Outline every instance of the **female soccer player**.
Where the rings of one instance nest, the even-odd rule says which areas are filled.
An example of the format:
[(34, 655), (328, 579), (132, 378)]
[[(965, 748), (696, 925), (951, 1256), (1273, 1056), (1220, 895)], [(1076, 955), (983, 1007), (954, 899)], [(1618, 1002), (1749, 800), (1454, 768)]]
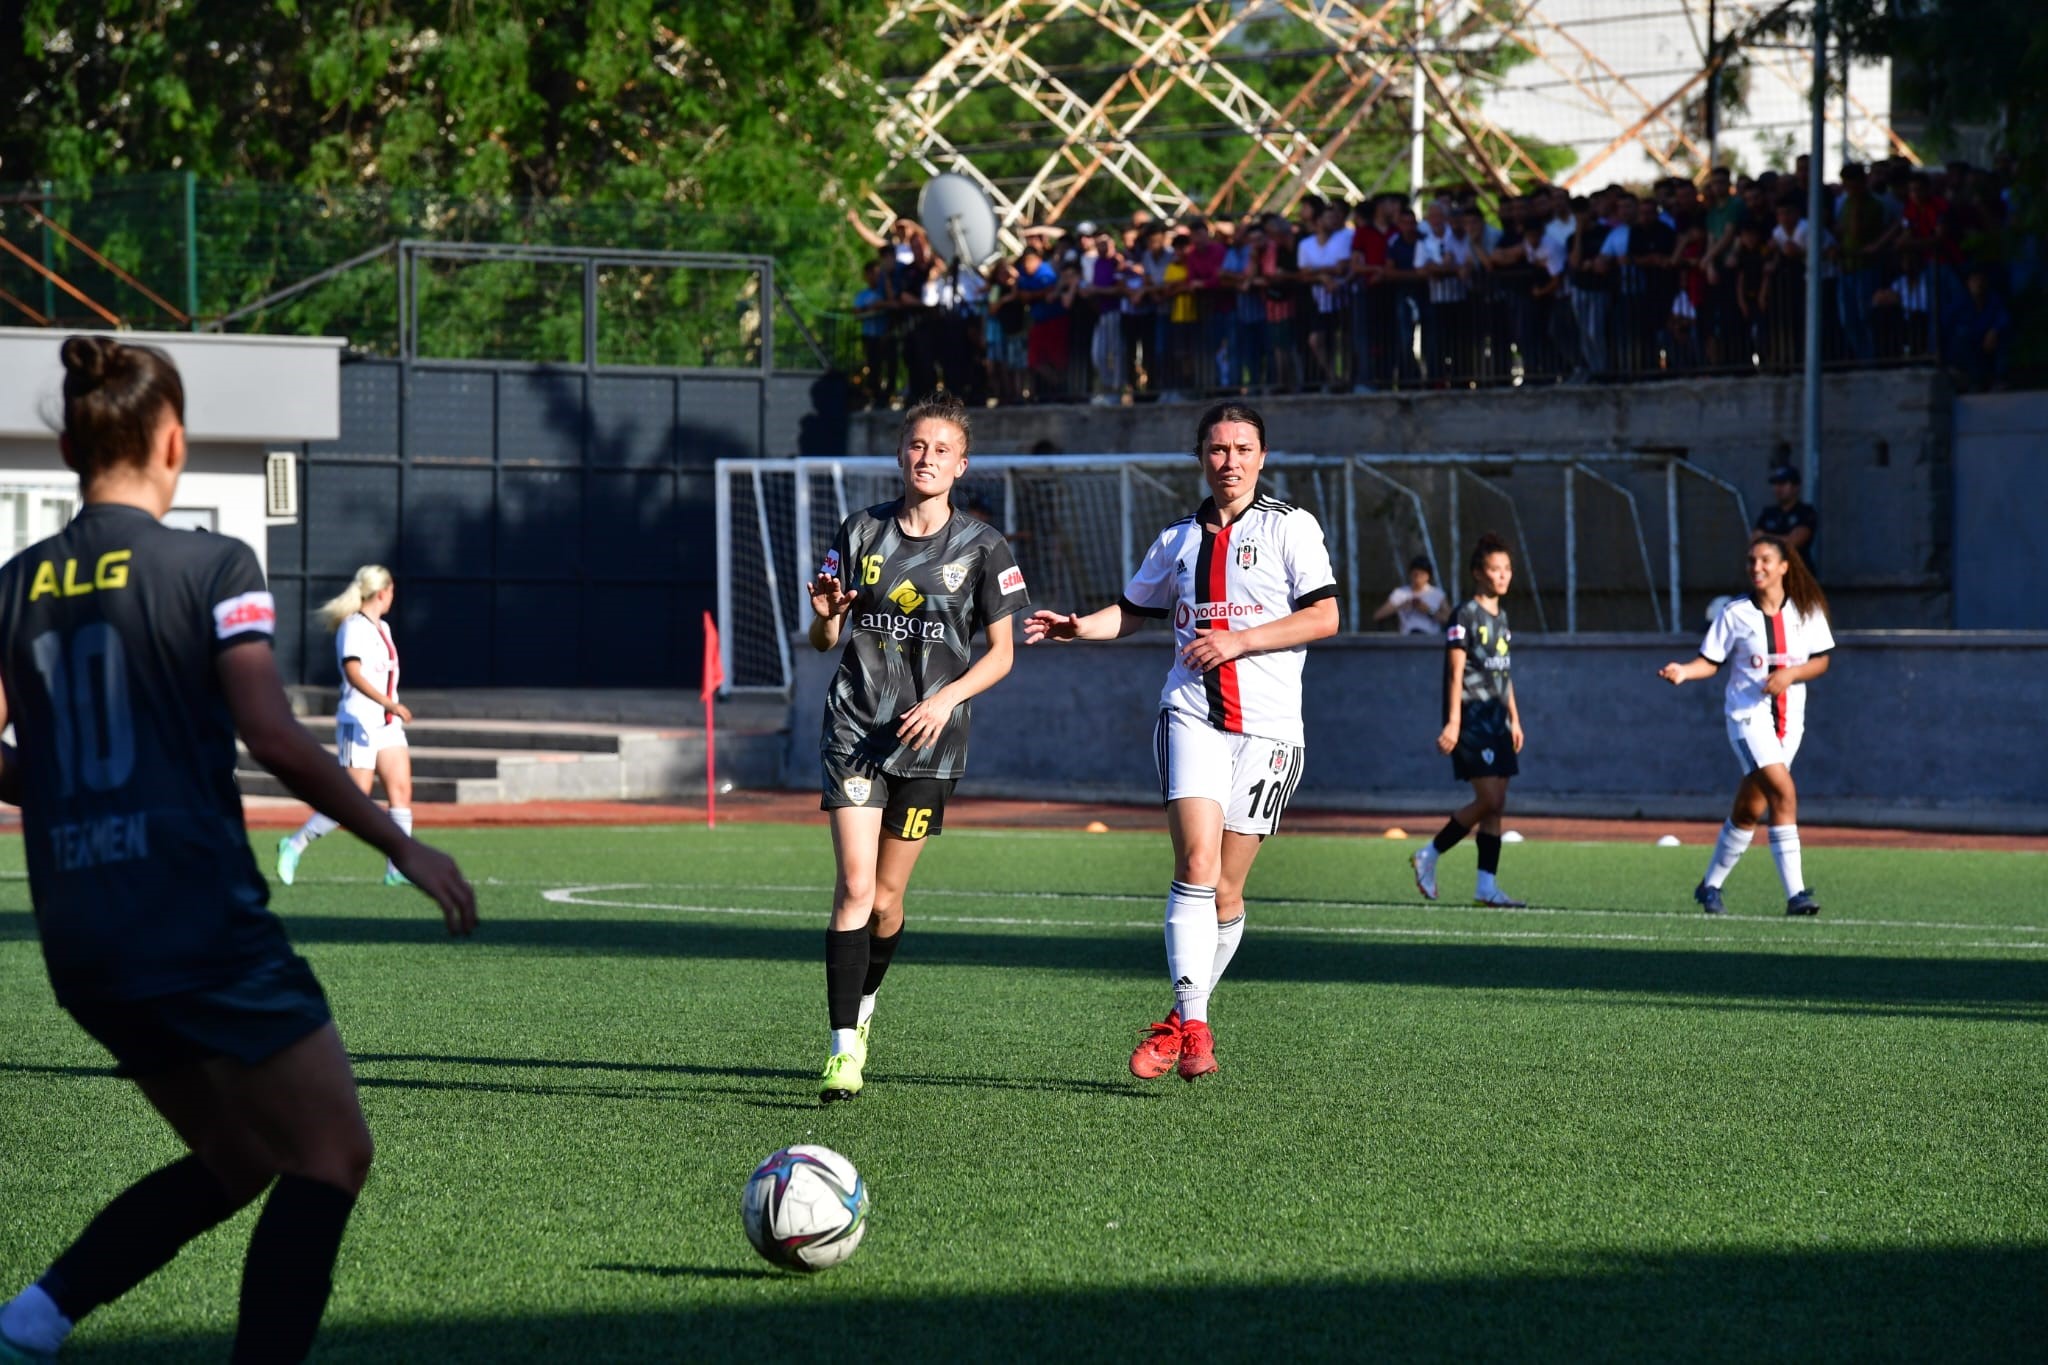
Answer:
[(1118, 601), (1087, 616), (1040, 610), (1025, 623), (1026, 642), (1113, 639), (1133, 633), (1146, 619), (1173, 616), (1176, 652), (1162, 695), (1154, 746), (1175, 860), (1165, 911), (1166, 966), (1176, 1002), (1163, 1021), (1150, 1025), (1129, 1062), (1134, 1075), (1148, 1080), (1175, 1070), (1188, 1081), (1217, 1070), (1209, 998), (1242, 939), (1245, 883), (1264, 836), (1274, 832), (1303, 772), (1301, 681), (1306, 645), (1338, 630), (1337, 588), (1321, 529), (1313, 515), (1258, 492), (1267, 447), (1263, 419), (1250, 405), (1225, 401), (1209, 408), (1198, 422), (1195, 451), (1211, 494), (1196, 511), (1162, 530)]
[(254, 554), (237, 539), (177, 532), (161, 525), (186, 462), (182, 381), (163, 353), (97, 336), (64, 341), (63, 458), (80, 475), (84, 508), (68, 527), (0, 568), (0, 681), (20, 748), (0, 751), (0, 796), (21, 806), (30, 885), (45, 962), (58, 1002), (108, 1050), (191, 1152), (132, 1186), (106, 1207), (35, 1283), (0, 1309), (0, 1358), (51, 1359), (79, 1319), (142, 1282), (190, 1241), (270, 1190), (248, 1246), (234, 1361), (298, 1361), (308, 1352), (329, 1294), (334, 1259), (373, 1152), (347, 1057), (317, 980), (288, 944), (249, 849), (234, 775), (237, 737), (297, 794), (385, 852), (440, 906), (451, 933), (475, 927), (474, 895), (453, 861), (409, 838), (343, 776), (292, 716), (271, 655), (275, 608)]
[[(398, 698), (399, 657), (386, 619), (396, 594), (390, 570), (378, 565), (361, 565), (349, 586), (319, 609), (323, 624), (335, 633), (337, 664), (342, 680), (336, 718), (337, 758), (361, 792), (370, 793), (373, 777), (382, 779), (392, 821), (407, 833), (412, 832), (412, 775), (405, 729), (413, 714)], [(279, 842), (275, 867), (280, 881), (292, 885), (301, 855), (310, 843), (337, 828), (337, 822), (316, 810), (299, 830)], [(387, 861), (384, 882), (388, 886), (405, 884), (396, 864)]]
[(1496, 882), (1501, 846), (1501, 823), (1510, 779), (1516, 775), (1524, 737), (1510, 673), (1511, 632), (1502, 600), (1512, 581), (1513, 559), (1503, 539), (1490, 532), (1482, 536), (1471, 557), (1470, 570), (1475, 586), (1473, 596), (1460, 606), (1446, 632), (1448, 648), (1445, 676), (1445, 723), (1436, 741), (1438, 751), (1450, 755), (1455, 780), (1471, 782), (1474, 799), (1454, 813), (1442, 830), (1410, 859), (1417, 885), (1426, 899), (1437, 900), (1436, 864), (1440, 856), (1477, 828), (1478, 859), (1475, 903), (1496, 908), (1523, 908), (1525, 904), (1502, 891)]
[(1825, 596), (1799, 554), (1781, 537), (1764, 533), (1753, 540), (1746, 557), (1752, 592), (1731, 602), (1715, 619), (1693, 661), (1667, 663), (1657, 675), (1674, 685), (1712, 677), (1724, 662), (1732, 664), (1725, 695), (1727, 732), (1744, 774), (1704, 879), (1693, 895), (1706, 914), (1724, 914), (1722, 886), (1751, 841), (1758, 820), (1770, 816), (1770, 846), (1787, 896), (1786, 915), (1817, 915), (1821, 906), (1804, 882), (1797, 825), (1797, 793), (1789, 770), (1803, 736), (1806, 683), (1826, 673), (1834, 645)]
[[(833, 911), (824, 946), (831, 1052), (820, 1080), (821, 1103), (847, 1100), (861, 1092), (876, 994), (901, 940), (906, 886), (927, 837), (941, 833), (947, 800), (965, 767), (972, 699), (1002, 679), (1013, 665), (1013, 615), (1028, 604), (1024, 578), (1002, 533), (953, 509), (949, 494), (967, 466), (970, 435), (967, 411), (957, 400), (937, 399), (913, 405), (903, 416), (899, 452), (904, 488), (901, 497), (848, 516), (811, 587), (810, 643), (824, 653), (847, 641), (822, 718), (822, 807), (829, 815), (837, 866)], [(986, 633), (987, 650), (972, 660), (976, 633)]]

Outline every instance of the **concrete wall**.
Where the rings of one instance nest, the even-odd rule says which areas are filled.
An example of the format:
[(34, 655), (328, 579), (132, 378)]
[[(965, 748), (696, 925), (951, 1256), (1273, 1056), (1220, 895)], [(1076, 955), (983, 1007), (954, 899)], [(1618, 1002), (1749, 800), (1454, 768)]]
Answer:
[[(248, 543), (267, 567), (268, 543), (263, 466), (265, 452), (306, 440), (331, 439), (339, 433), (339, 362), (344, 339), (174, 333), (122, 332), (121, 340), (158, 347), (170, 355), (184, 383), (189, 464), (179, 486), (176, 510), (210, 514), (215, 530)], [(48, 488), (76, 494), (77, 477), (63, 465), (53, 428), (62, 418), (60, 344), (69, 331), (0, 327), (0, 482), (19, 488)], [(31, 527), (30, 539), (57, 528)]]
[(1954, 447), (1954, 578), (1956, 626), (1963, 629), (2048, 629), (2048, 596), (2040, 592), (2040, 564), (2048, 543), (2048, 392), (1967, 396), (1956, 400)]
[[(2048, 660), (2048, 633), (1976, 634), (1844, 633), (1829, 674), (1811, 686), (1807, 738), (1796, 765), (1804, 818), (1814, 821), (2048, 831), (2048, 757), (2030, 708), (2014, 708), (2012, 697), (2033, 695)], [(1691, 657), (1695, 642), (1660, 636), (1524, 636), (1516, 655), (1516, 686), (1528, 740), (1512, 799), (1514, 808), (1534, 813), (1710, 819), (1723, 813), (1741, 774), (1724, 735), (1721, 679), (1674, 689), (1653, 676), (1664, 661)], [(1148, 631), (1117, 643), (1022, 648), (1012, 676), (977, 702), (966, 794), (1061, 799), (1157, 800), (1150, 731), (1168, 658), (1164, 631)], [(1306, 807), (1401, 811), (1446, 809), (1464, 799), (1433, 742), (1440, 726), (1442, 646), (1420, 637), (1344, 637), (1313, 647), (1307, 668), (1307, 767), (1296, 800)], [(786, 785), (813, 787), (823, 694), (837, 660), (800, 644)]]
[[(1742, 489), (1751, 518), (1769, 496), (1766, 472), (1801, 446), (1800, 382), (1795, 378), (1752, 377), (1679, 380), (1644, 384), (1258, 399), (1275, 450), (1332, 455), (1352, 453), (1657, 452), (1679, 454)], [(1825, 378), (1822, 471), (1813, 491), (1821, 517), (1819, 566), (1844, 628), (1946, 628), (1952, 623), (1948, 575), (1950, 389), (1938, 372), (1923, 369), (1839, 373)], [(988, 410), (974, 414), (974, 448), (991, 453), (1024, 453), (1043, 440), (1069, 452), (1157, 452), (1191, 448), (1198, 404), (1149, 404), (1114, 408), (1054, 405)], [(1681, 517), (1684, 584), (1734, 576), (1744, 531), (1723, 494), (1707, 499), (1702, 486), (1689, 484)], [(850, 424), (850, 454), (893, 454), (900, 413), (855, 413)], [(1632, 481), (1661, 583), (1665, 532), (1661, 479), (1642, 475)], [(1561, 522), (1561, 514), (1536, 494), (1522, 514), (1539, 561), (1559, 565), (1562, 551), (1539, 542)]]

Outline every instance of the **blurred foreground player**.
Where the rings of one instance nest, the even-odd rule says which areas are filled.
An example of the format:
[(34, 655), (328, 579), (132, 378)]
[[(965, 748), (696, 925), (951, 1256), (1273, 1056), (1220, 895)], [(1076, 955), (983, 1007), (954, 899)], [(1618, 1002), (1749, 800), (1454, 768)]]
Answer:
[(68, 527), (0, 568), (0, 675), (19, 750), (0, 750), (0, 795), (22, 806), (25, 850), (39, 936), (56, 999), (109, 1053), (191, 1151), (117, 1196), (31, 1287), (0, 1308), (0, 1359), (52, 1360), (76, 1322), (166, 1265), (184, 1245), (270, 1190), (247, 1251), (233, 1361), (300, 1361), (310, 1348), (328, 1297), (338, 1247), (373, 1154), (348, 1059), (317, 980), (288, 944), (250, 850), (234, 775), (237, 737), (295, 793), (386, 853), (441, 908), (451, 933), (475, 926), (474, 896), (452, 859), (407, 837), (356, 788), (293, 718), (272, 657), (275, 609), (254, 554), (238, 540), (163, 527), (186, 461), (182, 381), (163, 353), (97, 336), (65, 341), (63, 457), (80, 475), (84, 508)]

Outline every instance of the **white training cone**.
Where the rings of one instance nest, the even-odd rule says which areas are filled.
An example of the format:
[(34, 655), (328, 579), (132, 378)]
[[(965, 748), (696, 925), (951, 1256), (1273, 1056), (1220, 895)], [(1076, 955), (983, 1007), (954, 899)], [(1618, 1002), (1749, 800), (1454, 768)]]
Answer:
[(1681, 846), (1681, 840), (1675, 835), (1667, 834), (1658, 838), (1655, 842), (1656, 846), (1668, 848)]

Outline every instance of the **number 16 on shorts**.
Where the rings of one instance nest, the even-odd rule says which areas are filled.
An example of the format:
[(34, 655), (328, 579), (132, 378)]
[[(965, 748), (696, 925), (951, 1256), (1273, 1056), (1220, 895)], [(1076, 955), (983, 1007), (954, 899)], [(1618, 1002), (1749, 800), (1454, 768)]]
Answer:
[(1210, 799), (1223, 808), (1225, 828), (1233, 833), (1264, 835), (1274, 833), (1298, 784), (1305, 763), (1302, 746), (1259, 736), (1225, 733), (1202, 720), (1171, 709), (1162, 710), (1154, 735), (1163, 801), (1193, 798)]

